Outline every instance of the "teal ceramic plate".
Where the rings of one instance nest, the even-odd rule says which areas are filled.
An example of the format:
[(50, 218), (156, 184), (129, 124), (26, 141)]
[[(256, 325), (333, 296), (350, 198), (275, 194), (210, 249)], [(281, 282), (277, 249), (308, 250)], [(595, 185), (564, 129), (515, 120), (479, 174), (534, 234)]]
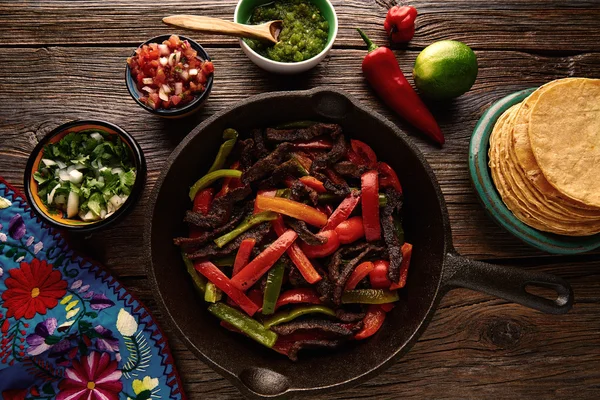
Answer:
[(515, 236), (531, 246), (550, 253), (559, 254), (575, 254), (589, 251), (600, 247), (600, 234), (583, 237), (570, 237), (543, 232), (528, 226), (515, 217), (503, 202), (493, 183), (488, 165), (488, 157), (489, 139), (495, 124), (504, 111), (523, 100), (537, 88), (531, 88), (511, 94), (496, 102), (482, 115), (475, 128), (470, 142), (469, 157), (470, 176), (475, 190), (489, 215), (499, 224)]

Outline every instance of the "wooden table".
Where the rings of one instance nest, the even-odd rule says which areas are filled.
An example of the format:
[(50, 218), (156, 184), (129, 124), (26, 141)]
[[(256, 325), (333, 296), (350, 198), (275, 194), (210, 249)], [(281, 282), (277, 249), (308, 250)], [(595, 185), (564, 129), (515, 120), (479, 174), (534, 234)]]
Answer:
[[(600, 77), (600, 2), (596, 0), (457, 0), (416, 0), (412, 3), (419, 11), (416, 36), (407, 47), (395, 50), (400, 64), (409, 76), (418, 51), (437, 40), (453, 39), (465, 42), (475, 50), (481, 70), (473, 90), (453, 102), (434, 108), (434, 113), (446, 135), (448, 144), (441, 150), (433, 147), (384, 107), (362, 79), (360, 65), (366, 49), (353, 27), (362, 26), (378, 44), (388, 44), (382, 26), (389, 0), (333, 0), (340, 20), (340, 32), (330, 56), (311, 72), (291, 78), (273, 76), (257, 68), (244, 55), (235, 39), (197, 34), (165, 27), (159, 19), (174, 12), (232, 18), (236, 0), (92, 1), (26, 1), (0, 2), (0, 93), (3, 105), (0, 112), (0, 174), (21, 189), (26, 159), (38, 140), (59, 124), (78, 118), (98, 118), (116, 123), (134, 135), (143, 148), (148, 162), (148, 186), (135, 211), (119, 225), (91, 237), (73, 237), (76, 247), (103, 263), (148, 306), (166, 329), (146, 278), (141, 235), (148, 195), (170, 152), (195, 125), (220, 109), (255, 94), (278, 90), (305, 89), (325, 84), (344, 89), (407, 130), (435, 170), (448, 204), (455, 246), (460, 253), (481, 260), (557, 274), (568, 280), (574, 288), (577, 303), (567, 316), (550, 316), (468, 290), (455, 290), (445, 297), (428, 330), (407, 356), (379, 376), (362, 385), (321, 398), (509, 398), (600, 398), (600, 251), (573, 257), (552, 256), (530, 248), (493, 223), (481, 208), (469, 181), (467, 165), (468, 142), (476, 121), (491, 103), (507, 94), (566, 76)], [(156, 118), (140, 109), (128, 95), (123, 78), (126, 57), (145, 39), (170, 32), (187, 33), (204, 45), (214, 60), (216, 70), (214, 90), (203, 112), (178, 122)], [(241, 397), (234, 387), (195, 358), (172, 333), (169, 338), (187, 395), (193, 399), (228, 399)]]

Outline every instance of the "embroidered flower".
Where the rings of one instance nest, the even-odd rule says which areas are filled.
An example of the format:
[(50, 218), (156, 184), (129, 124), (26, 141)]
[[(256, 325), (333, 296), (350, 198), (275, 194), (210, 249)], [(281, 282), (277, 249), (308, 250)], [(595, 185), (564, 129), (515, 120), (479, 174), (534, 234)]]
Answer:
[(55, 399), (60, 400), (118, 400), (122, 387), (120, 380), (122, 373), (117, 367), (117, 361), (110, 359), (109, 353), (100, 353), (93, 351), (88, 355), (82, 357), (80, 361), (76, 360), (73, 361), (73, 366), (65, 371), (65, 378), (59, 383), (58, 387), (60, 391)]
[(147, 376), (142, 379), (144, 380), (135, 379), (132, 383), (132, 388), (136, 396), (136, 400), (145, 400), (155, 396), (157, 391), (153, 390), (158, 386), (159, 382), (158, 378), (152, 378), (149, 376)]
[(0, 277), (2, 277), (4, 272), (3, 271), (2, 267), (0, 267)]
[(33, 333), (27, 336), (26, 340), (29, 345), (27, 352), (29, 355), (36, 356), (52, 348), (58, 341), (57, 337), (52, 336), (55, 331), (57, 326), (57, 322), (56, 318), (49, 318), (37, 324)]
[(124, 309), (121, 309), (118, 314), (116, 325), (118, 330), (123, 336), (130, 337), (134, 335), (138, 329), (138, 325), (136, 321), (131, 314)]
[(26, 246), (31, 246), (33, 243), (35, 239), (33, 236), (30, 236), (26, 242)]
[(34, 258), (30, 263), (22, 262), (19, 267), (9, 271), (10, 277), (4, 280), (7, 288), (2, 295), (4, 302), (4, 307), (8, 310), (6, 316), (18, 319), (24, 318), (31, 319), (38, 313), (44, 315), (48, 309), (52, 309), (58, 304), (58, 300), (66, 294), (67, 282), (63, 280), (60, 272), (52, 269), (52, 265)]
[(26, 233), (26, 229), (24, 221), (20, 214), (15, 214), (9, 222), (9, 229), (8, 231), (10, 236), (16, 240), (20, 240)]
[(101, 325), (97, 325), (94, 329), (99, 336), (96, 342), (96, 346), (98, 350), (110, 352), (117, 352), (119, 349), (119, 340), (114, 337), (112, 331), (106, 328)]
[(94, 310), (102, 310), (111, 307), (115, 305), (115, 303), (109, 299), (106, 295), (102, 294), (94, 294), (90, 303), (90, 307)]
[(9, 200), (5, 198), (0, 196), (0, 209), (4, 209), (10, 207), (12, 204), (13, 203)]
[(25, 400), (29, 391), (26, 389), (10, 389), (12, 390), (8, 390), (1, 392), (2, 396), (1, 397), (5, 400)]
[(7, 235), (4, 233), (0, 232), (0, 242), (6, 242), (7, 240)]
[(40, 241), (34, 245), (33, 253), (37, 255), (43, 248), (43, 246), (44, 246), (42, 241)]

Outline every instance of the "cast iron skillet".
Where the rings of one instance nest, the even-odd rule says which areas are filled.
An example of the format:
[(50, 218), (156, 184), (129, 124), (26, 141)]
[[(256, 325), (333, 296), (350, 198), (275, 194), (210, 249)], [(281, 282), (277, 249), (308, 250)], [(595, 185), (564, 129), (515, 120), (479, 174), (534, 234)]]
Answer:
[[(443, 295), (453, 288), (462, 287), (484, 292), (546, 313), (565, 314), (573, 305), (572, 287), (562, 279), (548, 274), (492, 265), (463, 258), (453, 248), (445, 203), (434, 174), (420, 151), (399, 128), (342, 91), (326, 88), (318, 88), (309, 91), (270, 93), (252, 97), (209, 118), (193, 130), (172, 153), (152, 193), (145, 230), (145, 244), (149, 259), (148, 272), (158, 300), (175, 332), (197, 356), (230, 381), (247, 397), (256, 399), (288, 397), (299, 394), (329, 391), (356, 384), (378, 373), (406, 353), (425, 329)], [(302, 355), (296, 363), (247, 339), (220, 327), (217, 320), (209, 314), (203, 301), (195, 292), (183, 266), (179, 251), (172, 243), (172, 238), (188, 233), (182, 219), (189, 206), (188, 187), (208, 170), (219, 147), (223, 130), (230, 127), (243, 131), (251, 128), (271, 126), (295, 120), (315, 120), (336, 122), (343, 126), (345, 134), (364, 141), (373, 147), (379, 159), (386, 161), (397, 171), (405, 192), (404, 221), (406, 238), (414, 247), (407, 287), (401, 291), (401, 301), (388, 317), (382, 330), (370, 339), (335, 352), (318, 352)], [(550, 288), (557, 292), (557, 298), (553, 301), (525, 292), (526, 284)]]

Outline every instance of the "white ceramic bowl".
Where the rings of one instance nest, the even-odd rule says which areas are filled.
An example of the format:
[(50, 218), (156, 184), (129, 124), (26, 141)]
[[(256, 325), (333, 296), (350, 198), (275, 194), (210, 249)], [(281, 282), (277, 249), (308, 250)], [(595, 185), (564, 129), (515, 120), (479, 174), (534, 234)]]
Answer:
[[(240, 38), (240, 46), (249, 59), (261, 68), (269, 72), (280, 74), (295, 74), (304, 72), (313, 68), (326, 57), (332, 47), (338, 32), (338, 20), (337, 15), (333, 6), (329, 0), (306, 0), (312, 2), (320, 8), (322, 13), (329, 22), (329, 35), (326, 47), (316, 56), (305, 61), (286, 63), (271, 60), (257, 53), (253, 50)], [(234, 21), (238, 23), (246, 23), (247, 21), (239, 20), (242, 8), (254, 7), (268, 3), (273, 2), (273, 0), (240, 0), (236, 7), (234, 15)], [(327, 13), (331, 15), (331, 19), (326, 17)]]

